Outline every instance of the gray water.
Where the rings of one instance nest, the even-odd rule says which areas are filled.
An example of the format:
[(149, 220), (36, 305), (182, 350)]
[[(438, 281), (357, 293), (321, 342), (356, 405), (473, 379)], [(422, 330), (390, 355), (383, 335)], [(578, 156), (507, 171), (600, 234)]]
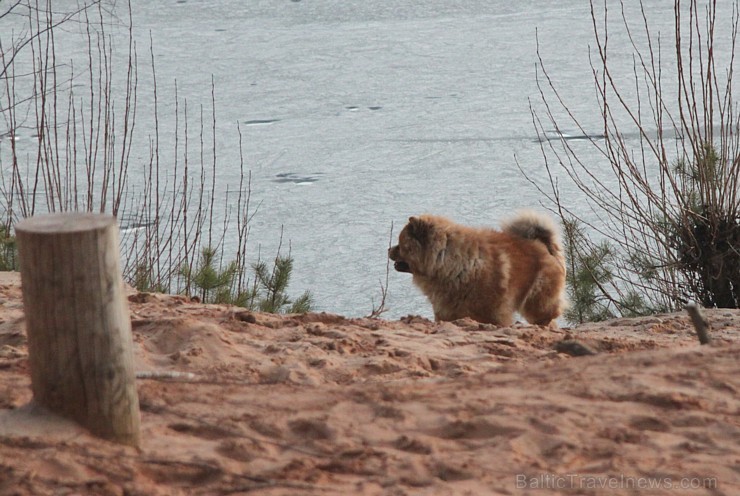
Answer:
[[(391, 222), (397, 234), (410, 215), (428, 212), (448, 216), (461, 223), (493, 226), (518, 208), (540, 207), (542, 196), (522, 175), (519, 166), (546, 185), (544, 162), (529, 106), (543, 111), (536, 80), (537, 47), (564, 100), (583, 122), (587, 132), (601, 133), (600, 117), (589, 59), (594, 44), (589, 5), (585, 0), (538, 1), (466, 0), (364, 0), (279, 0), (259, 1), (133, 0), (134, 35), (142, 60), (152, 37), (162, 117), (174, 113), (174, 90), (194, 108), (201, 104), (210, 107), (212, 77), (215, 84), (218, 143), (218, 191), (239, 183), (238, 122), (243, 136), (246, 167), (252, 171), (252, 202), (261, 205), (253, 220), (250, 241), (251, 250), (269, 258), (278, 245), (281, 230), (295, 260), (291, 292), (313, 291), (316, 309), (354, 316), (367, 314), (380, 298), (380, 281), (385, 279), (387, 246)], [(390, 272), (387, 318), (411, 313), (431, 316), (430, 307), (406, 274)], [(626, 38), (615, 35), (609, 42), (614, 63), (627, 83), (632, 76), (632, 50)], [(670, 36), (673, 28), (672, 1), (654, 1), (645, 8), (654, 29)], [(140, 71), (139, 114), (152, 108), (151, 84)], [(572, 144), (598, 170), (605, 162), (586, 140)], [(573, 208), (587, 210), (572, 188), (562, 185)], [(175, 133), (171, 120), (160, 117), (163, 139)], [(147, 142), (133, 152), (133, 160), (147, 161)], [(627, 6), (628, 15), (640, 21), (637, 5)], [(152, 134), (144, 119), (137, 132)]]

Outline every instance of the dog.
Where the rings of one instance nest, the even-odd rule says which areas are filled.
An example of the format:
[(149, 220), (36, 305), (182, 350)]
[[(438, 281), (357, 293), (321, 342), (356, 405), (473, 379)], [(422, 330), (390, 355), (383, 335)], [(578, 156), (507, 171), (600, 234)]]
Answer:
[(531, 324), (547, 326), (567, 308), (564, 293), (566, 274), (566, 266), (557, 228), (549, 216), (532, 211), (524, 211), (503, 223), (501, 231), (485, 228), (473, 228), (457, 224), (443, 217), (428, 215), (411, 217), (399, 235), (398, 244), (389, 248), (389, 257), (394, 263), (395, 270), (412, 274), (414, 282), (432, 303), (435, 321), (451, 321), (466, 317), (485, 323), (509, 327), (514, 321), (514, 313), (518, 312)]

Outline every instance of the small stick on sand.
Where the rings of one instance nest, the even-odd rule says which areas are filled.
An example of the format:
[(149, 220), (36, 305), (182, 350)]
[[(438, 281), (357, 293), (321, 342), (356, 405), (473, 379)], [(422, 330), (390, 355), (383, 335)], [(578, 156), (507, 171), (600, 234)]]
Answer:
[(700, 342), (703, 345), (710, 343), (709, 331), (710, 327), (708, 322), (701, 312), (701, 308), (695, 303), (691, 302), (685, 307), (691, 319), (694, 326)]
[(137, 379), (169, 380), (180, 380), (191, 381), (197, 379), (196, 375), (188, 372), (168, 371), (137, 371), (135, 375)]

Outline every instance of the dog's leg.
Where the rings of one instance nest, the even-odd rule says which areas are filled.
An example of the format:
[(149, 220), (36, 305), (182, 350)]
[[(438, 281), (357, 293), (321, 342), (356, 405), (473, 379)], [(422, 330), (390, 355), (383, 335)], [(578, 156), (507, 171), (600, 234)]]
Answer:
[(564, 282), (564, 278), (562, 274), (562, 268), (553, 263), (543, 267), (538, 276), (525, 300), (521, 306), (520, 311), (529, 323), (537, 325), (547, 326), (559, 316), (564, 309), (564, 303), (562, 297)]

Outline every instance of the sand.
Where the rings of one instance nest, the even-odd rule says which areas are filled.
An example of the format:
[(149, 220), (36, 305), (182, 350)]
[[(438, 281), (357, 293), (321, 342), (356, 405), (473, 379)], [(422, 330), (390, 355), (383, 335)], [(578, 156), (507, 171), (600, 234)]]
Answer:
[(21, 296), (16, 277), (0, 276), (0, 495), (98, 494), (102, 495), (257, 494), (265, 495), (638, 494), (740, 495), (740, 310), (714, 310), (705, 312), (712, 326), (712, 345), (700, 346), (686, 314), (669, 314), (584, 325), (569, 329), (546, 329), (521, 323), (503, 329), (466, 320), (442, 324), (411, 316), (395, 321), (322, 314), (283, 316), (245, 312), (230, 306), (202, 305), (184, 297), (131, 292), (129, 301), (134, 337), (143, 440), (139, 450), (92, 437), (73, 423), (45, 412), (32, 404)]

